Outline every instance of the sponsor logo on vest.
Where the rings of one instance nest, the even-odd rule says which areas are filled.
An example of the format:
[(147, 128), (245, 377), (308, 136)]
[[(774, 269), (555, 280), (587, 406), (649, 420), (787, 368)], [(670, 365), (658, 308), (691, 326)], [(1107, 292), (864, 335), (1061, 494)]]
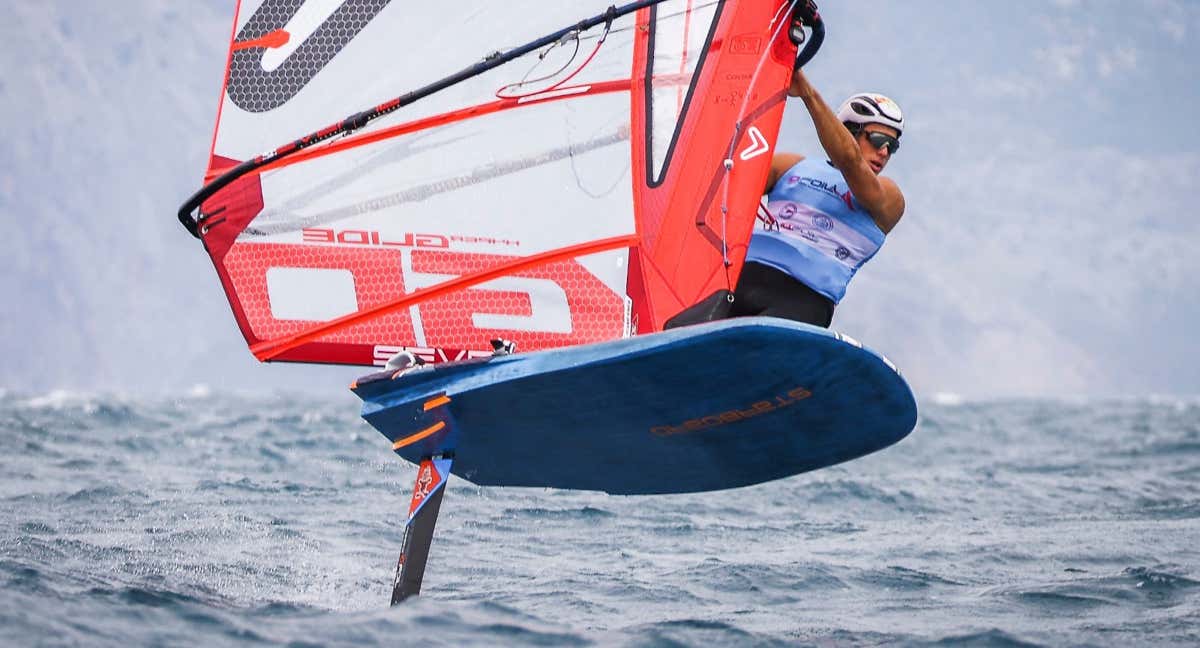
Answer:
[(853, 198), (849, 190), (841, 191), (837, 184), (831, 184), (819, 179), (799, 176), (788, 176), (785, 182), (785, 186), (792, 187), (802, 182), (812, 188), (842, 200), (851, 211), (857, 211), (853, 202)]
[(839, 246), (835, 253), (838, 259), (843, 261), (851, 256), (851, 252), (847, 248), (843, 246)]
[(815, 245), (818, 241), (818, 236), (810, 229), (792, 222), (780, 222), (778, 225), (780, 230), (786, 230), (813, 243)]
[(803, 181), (811, 187), (818, 190), (834, 196), (840, 198), (842, 193), (836, 184), (830, 184), (819, 179), (811, 178), (802, 178)]

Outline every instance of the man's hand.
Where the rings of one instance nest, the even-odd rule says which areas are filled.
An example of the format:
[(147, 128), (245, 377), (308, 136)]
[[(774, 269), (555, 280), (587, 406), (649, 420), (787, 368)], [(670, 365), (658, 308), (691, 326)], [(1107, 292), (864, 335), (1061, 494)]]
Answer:
[(810, 96), (815, 92), (800, 68), (795, 68), (788, 90), (788, 95), (794, 97), (800, 97), (802, 98)]

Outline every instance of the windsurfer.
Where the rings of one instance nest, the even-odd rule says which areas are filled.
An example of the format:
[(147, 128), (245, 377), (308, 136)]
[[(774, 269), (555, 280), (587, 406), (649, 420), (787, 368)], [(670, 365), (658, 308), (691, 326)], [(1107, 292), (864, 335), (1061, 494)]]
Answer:
[(883, 95), (868, 92), (851, 96), (834, 113), (800, 69), (795, 71), (788, 93), (804, 101), (828, 160), (813, 159), (794, 153), (775, 154), (764, 192), (769, 197), (767, 225), (753, 234), (729, 316), (775, 316), (829, 327), (835, 309), (855, 272), (877, 252), (904, 212), (905, 202), (897, 183), (880, 174), (898, 149), (903, 127), (902, 112), (896, 103)]

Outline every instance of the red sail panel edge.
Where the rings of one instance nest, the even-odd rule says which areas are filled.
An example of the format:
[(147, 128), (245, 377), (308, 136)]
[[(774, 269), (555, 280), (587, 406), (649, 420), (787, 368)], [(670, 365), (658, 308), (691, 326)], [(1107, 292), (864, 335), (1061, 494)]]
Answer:
[[(634, 298), (634, 314), (638, 333), (659, 331), (667, 319), (718, 290), (733, 288), (740, 273), (778, 134), (796, 49), (786, 32), (771, 23), (779, 14), (777, 3), (746, 1), (725, 3), (710, 33), (660, 183), (653, 180), (650, 145), (652, 123), (647, 67), (653, 59), (651, 10), (639, 16), (639, 25), (646, 25), (635, 51), (632, 123), (635, 197), (640, 245), (630, 264), (630, 293)], [(724, 167), (728, 156), (733, 160), (732, 170)]]

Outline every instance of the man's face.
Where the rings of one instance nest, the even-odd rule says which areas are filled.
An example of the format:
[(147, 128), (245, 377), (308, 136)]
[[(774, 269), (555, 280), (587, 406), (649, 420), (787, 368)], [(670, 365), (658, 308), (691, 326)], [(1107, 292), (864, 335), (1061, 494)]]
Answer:
[[(899, 134), (897, 130), (891, 127), (880, 124), (865, 124), (856, 137), (864, 158), (875, 173), (879, 175), (890, 159), (891, 155), (888, 144), (877, 146), (871, 142), (871, 133), (876, 133), (887, 136), (898, 141)], [(876, 140), (886, 139), (876, 135)]]

